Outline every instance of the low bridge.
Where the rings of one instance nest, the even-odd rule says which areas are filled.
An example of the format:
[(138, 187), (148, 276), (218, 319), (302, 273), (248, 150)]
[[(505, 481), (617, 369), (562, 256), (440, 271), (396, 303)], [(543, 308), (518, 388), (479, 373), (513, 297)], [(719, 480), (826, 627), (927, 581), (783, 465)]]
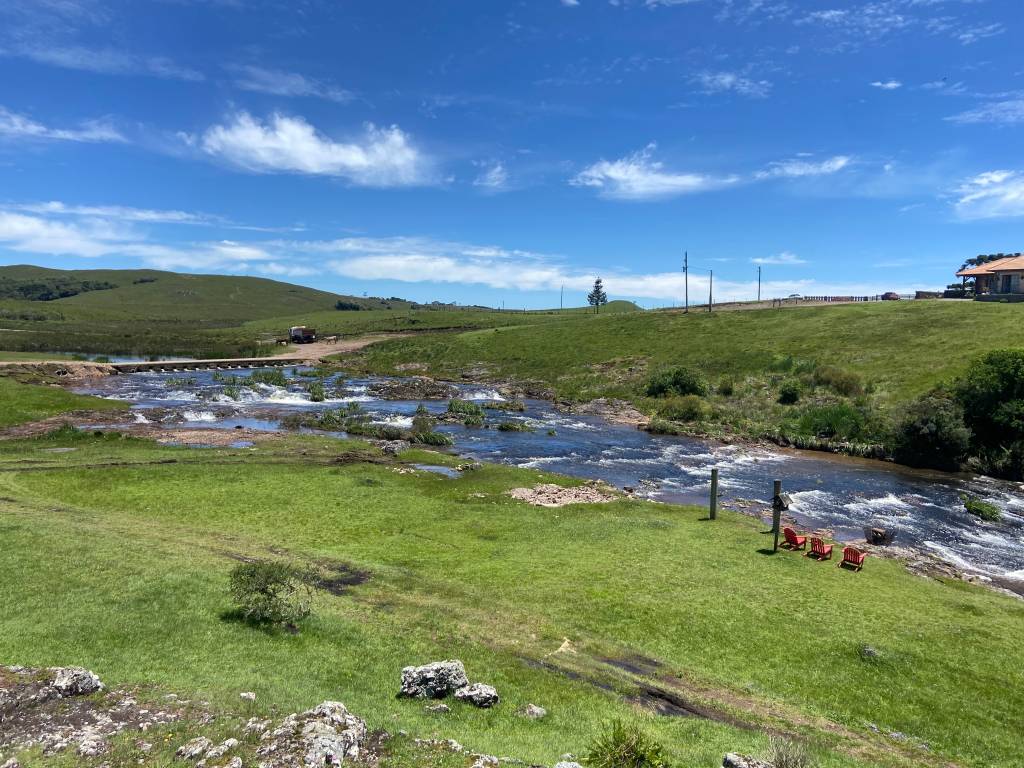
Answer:
[(191, 360), (175, 360), (111, 363), (106, 366), (117, 373), (160, 372), (166, 372), (213, 369), (218, 370), (294, 366), (302, 365), (309, 362), (310, 358), (306, 356), (290, 356), (286, 357), (242, 358)]

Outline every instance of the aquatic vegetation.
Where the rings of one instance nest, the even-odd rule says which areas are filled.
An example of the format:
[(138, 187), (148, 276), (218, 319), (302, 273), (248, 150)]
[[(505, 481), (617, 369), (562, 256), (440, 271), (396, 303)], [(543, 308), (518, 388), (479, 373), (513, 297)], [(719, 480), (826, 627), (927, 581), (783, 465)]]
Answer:
[(307, 391), (312, 402), (323, 402), (326, 398), (324, 383), (320, 380), (309, 382), (306, 386)]
[(989, 522), (994, 522), (1000, 520), (1002, 516), (998, 507), (977, 497), (963, 496), (962, 501), (967, 512)]

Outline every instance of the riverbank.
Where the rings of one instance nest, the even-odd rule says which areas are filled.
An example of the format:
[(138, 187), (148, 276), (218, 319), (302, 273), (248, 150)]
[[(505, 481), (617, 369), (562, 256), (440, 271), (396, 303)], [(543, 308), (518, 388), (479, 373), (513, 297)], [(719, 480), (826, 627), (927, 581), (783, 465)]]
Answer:
[[(19, 610), (0, 615), (0, 653), (31, 667), (67, 663), (66, 650), (112, 685), (143, 681), (221, 706), (237, 704), (239, 691), (256, 691), (252, 717), (303, 710), (324, 699), (341, 699), (373, 729), (455, 739), (475, 750), (550, 765), (566, 752), (580, 754), (611, 718), (633, 721), (664, 743), (674, 764), (713, 768), (726, 751), (760, 752), (769, 729), (808, 741), (820, 767), (988, 765), (1015, 760), (1024, 688), (1005, 671), (1024, 667), (1019, 642), (1024, 614), (1015, 602), (974, 586), (915, 578), (897, 564), (872, 557), (863, 572), (853, 574), (790, 552), (763, 554), (768, 538), (758, 522), (724, 509), (715, 523), (703, 519), (707, 510), (628, 497), (548, 509), (515, 500), (511, 489), (581, 483), (543, 471), (487, 464), (450, 478), (414, 466), (455, 464), (456, 459), (417, 450), (391, 458), (363, 442), (286, 434), (251, 447), (191, 449), (139, 440), (66, 433), (46, 438), (0, 442), (0, 518), (11, 555), (0, 562), (0, 598)], [(360, 583), (316, 595), (315, 618), (296, 635), (260, 632), (227, 618), (226, 575), (239, 558), (270, 556), (366, 574)], [(495, 685), (503, 701), (487, 712), (460, 705), (447, 714), (428, 712), (420, 702), (394, 700), (400, 667), (453, 656), (462, 659), (473, 677)], [(545, 707), (548, 717), (532, 722), (515, 714), (529, 702)], [(855, 605), (856, 621), (792, 620), (844, 612)], [(673, 717), (685, 705), (704, 714)]]

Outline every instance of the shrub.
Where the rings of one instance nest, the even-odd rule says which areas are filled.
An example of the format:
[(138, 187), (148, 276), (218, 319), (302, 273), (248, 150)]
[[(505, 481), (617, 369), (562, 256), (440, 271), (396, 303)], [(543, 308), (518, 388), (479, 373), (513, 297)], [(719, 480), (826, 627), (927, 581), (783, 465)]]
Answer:
[(288, 380), (283, 370), (279, 368), (275, 368), (270, 370), (257, 370), (252, 372), (244, 383), (249, 385), (262, 384), (284, 387), (288, 386)]
[(672, 421), (688, 422), (701, 421), (707, 414), (707, 409), (703, 400), (695, 395), (689, 395), (679, 398), (675, 398), (665, 403), (658, 411), (658, 417)]
[(847, 403), (837, 403), (828, 405), (807, 408), (801, 415), (797, 423), (798, 431), (802, 434), (822, 438), (832, 438), (850, 440), (861, 438), (865, 434), (866, 418), (862, 411)]
[(280, 561), (257, 560), (238, 564), (230, 573), (230, 593), (239, 611), (247, 620), (257, 623), (280, 624), (294, 624), (311, 614), (312, 589), (304, 578), (304, 573), (294, 566)]
[(469, 401), (457, 399), (451, 399), (448, 406), (447, 412), (467, 416), (478, 416), (482, 419), (484, 416), (484, 410), (479, 404)]
[(437, 446), (450, 446), (454, 444), (454, 439), (449, 435), (444, 433), (432, 431), (433, 432), (417, 432), (412, 435), (412, 442), (422, 444)]
[(719, 382), (717, 390), (720, 395), (727, 397), (733, 396), (735, 388), (735, 384), (733, 379), (729, 377), (723, 377)]
[(950, 394), (942, 391), (935, 391), (921, 398), (910, 406), (896, 430), (893, 447), (895, 461), (912, 466), (956, 470), (969, 452), (972, 431), (965, 424), (963, 409)]
[(430, 415), (424, 404), (420, 402), (413, 416), (411, 430), (414, 435), (422, 433), (429, 433), (433, 431), (435, 421)]
[(519, 421), (504, 421), (498, 424), (497, 429), (503, 432), (533, 432), (534, 430), (528, 423)]
[(807, 768), (812, 764), (805, 744), (772, 734), (765, 759), (775, 768)]
[(668, 763), (662, 746), (633, 725), (628, 725), (620, 721), (615, 721), (608, 728), (607, 732), (597, 738), (590, 747), (584, 759), (586, 765), (592, 768), (668, 768)]
[(1001, 513), (998, 507), (993, 504), (980, 499), (976, 497), (962, 496), (962, 501), (967, 512), (989, 522), (999, 521), (1001, 518)]
[(326, 394), (324, 385), (322, 381), (312, 381), (307, 384), (306, 388), (312, 402), (323, 402), (326, 398)]
[(799, 401), (801, 392), (801, 387), (798, 381), (794, 380), (787, 380), (780, 386), (778, 401), (780, 404), (789, 405), (795, 404)]
[(335, 309), (341, 311), (359, 311), (364, 308), (359, 303), (348, 301), (340, 300), (336, 302)]
[(974, 446), (979, 454), (988, 455), (990, 465), (1001, 470), (1001, 474), (1013, 477), (1020, 477), (1020, 463), (1011, 456), (1000, 456), (1003, 451), (1024, 439), (1024, 349), (1006, 349), (992, 351), (976, 361), (966, 375), (956, 384), (955, 395), (962, 409), (965, 424), (972, 432)]
[(653, 397), (662, 397), (672, 395), (691, 395), (706, 396), (710, 390), (706, 379), (698, 372), (685, 367), (676, 367), (661, 370), (655, 373), (649, 378), (646, 387), (646, 395)]
[(817, 386), (827, 386), (839, 394), (849, 397), (859, 396), (864, 393), (864, 386), (860, 377), (855, 373), (832, 366), (827, 366), (816, 369), (813, 375), (813, 383)]

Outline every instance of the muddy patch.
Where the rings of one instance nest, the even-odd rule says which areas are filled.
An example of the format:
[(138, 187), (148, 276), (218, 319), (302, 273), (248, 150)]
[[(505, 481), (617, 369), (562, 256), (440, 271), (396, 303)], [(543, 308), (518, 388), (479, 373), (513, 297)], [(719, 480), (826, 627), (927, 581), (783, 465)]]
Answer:
[(529, 488), (513, 488), (508, 493), (514, 498), (537, 506), (550, 507), (559, 507), (572, 504), (589, 503), (608, 503), (621, 497), (606, 483), (599, 481), (591, 481), (581, 486), (569, 487), (552, 484), (542, 484)]
[(312, 585), (329, 593), (338, 596), (344, 595), (350, 592), (351, 588), (367, 582), (372, 575), (369, 571), (357, 569), (347, 562), (323, 560), (315, 563), (320, 573), (312, 580)]

